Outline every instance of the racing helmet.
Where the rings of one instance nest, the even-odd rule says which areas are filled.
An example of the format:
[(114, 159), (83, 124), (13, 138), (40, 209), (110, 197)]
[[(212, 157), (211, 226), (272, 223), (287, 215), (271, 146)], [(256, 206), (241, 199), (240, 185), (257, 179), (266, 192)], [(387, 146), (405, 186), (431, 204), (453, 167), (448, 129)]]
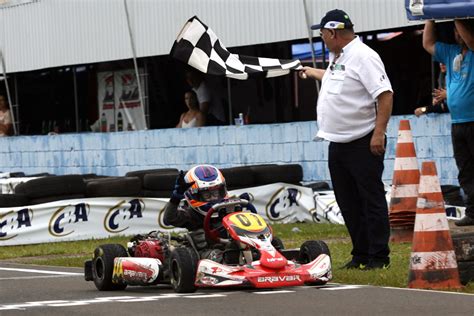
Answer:
[(227, 192), (225, 179), (220, 171), (216, 167), (209, 165), (197, 165), (189, 170), (185, 175), (184, 179), (187, 184), (193, 184), (185, 191), (184, 195), (186, 200), (191, 207), (200, 214), (205, 216), (208, 210), (214, 205), (224, 200), (227, 196)]

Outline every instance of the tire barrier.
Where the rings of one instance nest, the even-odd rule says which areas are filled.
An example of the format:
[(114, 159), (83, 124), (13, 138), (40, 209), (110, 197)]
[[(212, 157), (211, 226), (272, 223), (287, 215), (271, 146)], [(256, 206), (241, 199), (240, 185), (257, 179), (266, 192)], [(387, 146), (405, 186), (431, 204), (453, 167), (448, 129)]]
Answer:
[(457, 261), (460, 278), (461, 284), (465, 285), (470, 282), (474, 282), (474, 233), (465, 233), (453, 234), (452, 238)]
[(149, 174), (154, 174), (171, 173), (175, 172), (176, 174), (178, 173), (178, 169), (174, 168), (164, 168), (160, 169), (153, 169), (139, 170), (127, 172), (124, 177), (138, 177), (140, 180), (143, 187), (144, 185), (144, 177)]
[(27, 196), (23, 194), (0, 194), (0, 207), (13, 207), (24, 206), (29, 204), (29, 200)]
[(141, 183), (140, 178), (136, 177), (113, 177), (111, 178), (102, 178), (88, 181), (86, 189), (86, 197), (117, 197), (138, 196), (141, 190)]
[[(0, 201), (0, 207), (7, 206), (18, 206), (19, 203), (24, 205), (35, 204), (85, 197), (122, 197), (126, 196), (149, 197), (167, 198), (171, 195), (179, 170), (174, 168), (138, 170), (127, 172), (125, 177), (100, 176), (93, 173), (81, 175), (68, 175), (52, 176), (47, 173), (36, 174), (41, 177), (18, 184), (15, 189), (18, 197), (8, 197)], [(274, 164), (257, 165), (241, 166), (221, 169), (226, 181), (228, 190), (234, 190), (276, 183), (284, 183), (300, 185), (303, 178), (303, 168), (297, 164), (278, 165)], [(321, 190), (329, 189), (329, 185), (324, 182), (315, 184), (313, 189), (317, 187)]]
[(31, 180), (30, 181), (18, 184), (15, 188), (15, 193), (26, 195), (30, 199), (34, 199), (52, 196), (86, 194), (86, 185), (83, 179), (82, 175), (64, 175), (60, 176), (43, 177)]
[(160, 191), (165, 191), (172, 190), (174, 187), (176, 179), (178, 175), (178, 170), (169, 171), (157, 173), (152, 173), (144, 175), (143, 183), (143, 187), (145, 190)]

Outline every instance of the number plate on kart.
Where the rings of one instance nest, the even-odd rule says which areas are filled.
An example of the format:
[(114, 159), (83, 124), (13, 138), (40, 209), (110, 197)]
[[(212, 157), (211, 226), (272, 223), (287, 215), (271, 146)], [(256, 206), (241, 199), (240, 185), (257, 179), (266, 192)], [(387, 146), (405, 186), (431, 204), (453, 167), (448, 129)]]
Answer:
[(228, 220), (230, 223), (243, 230), (253, 232), (259, 232), (263, 231), (268, 227), (264, 219), (260, 215), (252, 213), (238, 212), (240, 213), (235, 213), (229, 216)]

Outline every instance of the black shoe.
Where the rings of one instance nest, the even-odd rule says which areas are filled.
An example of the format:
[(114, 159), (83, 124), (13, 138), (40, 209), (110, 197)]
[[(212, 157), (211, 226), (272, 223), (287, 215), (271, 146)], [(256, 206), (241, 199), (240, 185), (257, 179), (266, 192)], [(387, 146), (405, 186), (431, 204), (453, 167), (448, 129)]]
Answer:
[(343, 266), (339, 269), (353, 269), (364, 270), (366, 268), (366, 264), (359, 263), (352, 260), (348, 262)]
[(372, 261), (368, 263), (363, 270), (370, 270), (381, 269), (385, 270), (389, 269), (390, 265), (390, 262), (388, 261)]
[(474, 225), (474, 218), (472, 218), (468, 216), (464, 216), (463, 218), (455, 222), (455, 225), (458, 226), (469, 226)]

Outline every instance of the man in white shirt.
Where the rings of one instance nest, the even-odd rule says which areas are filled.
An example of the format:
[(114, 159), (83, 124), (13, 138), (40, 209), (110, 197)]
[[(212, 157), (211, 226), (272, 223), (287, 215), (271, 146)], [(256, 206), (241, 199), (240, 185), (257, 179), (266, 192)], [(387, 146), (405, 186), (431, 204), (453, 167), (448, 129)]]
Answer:
[(386, 143), (385, 132), (391, 114), (393, 101), (393, 92), (382, 62), (378, 54), (366, 45), (354, 34), (353, 25), (349, 17), (344, 11), (335, 9), (326, 13), (319, 25), (314, 25), (311, 29), (321, 29), (320, 33), (323, 40), (330, 51), (330, 66), (326, 69), (304, 67), (299, 74), (302, 79), (310, 78), (322, 81), (317, 107), (317, 118), (319, 129), (316, 137), (330, 142), (328, 159), (331, 178), (336, 198), (352, 240), (353, 247), (351, 260), (343, 267), (349, 269), (369, 269), (388, 268), (390, 263), (388, 242), (390, 234), (387, 205), (382, 177), (384, 167), (383, 163)]

